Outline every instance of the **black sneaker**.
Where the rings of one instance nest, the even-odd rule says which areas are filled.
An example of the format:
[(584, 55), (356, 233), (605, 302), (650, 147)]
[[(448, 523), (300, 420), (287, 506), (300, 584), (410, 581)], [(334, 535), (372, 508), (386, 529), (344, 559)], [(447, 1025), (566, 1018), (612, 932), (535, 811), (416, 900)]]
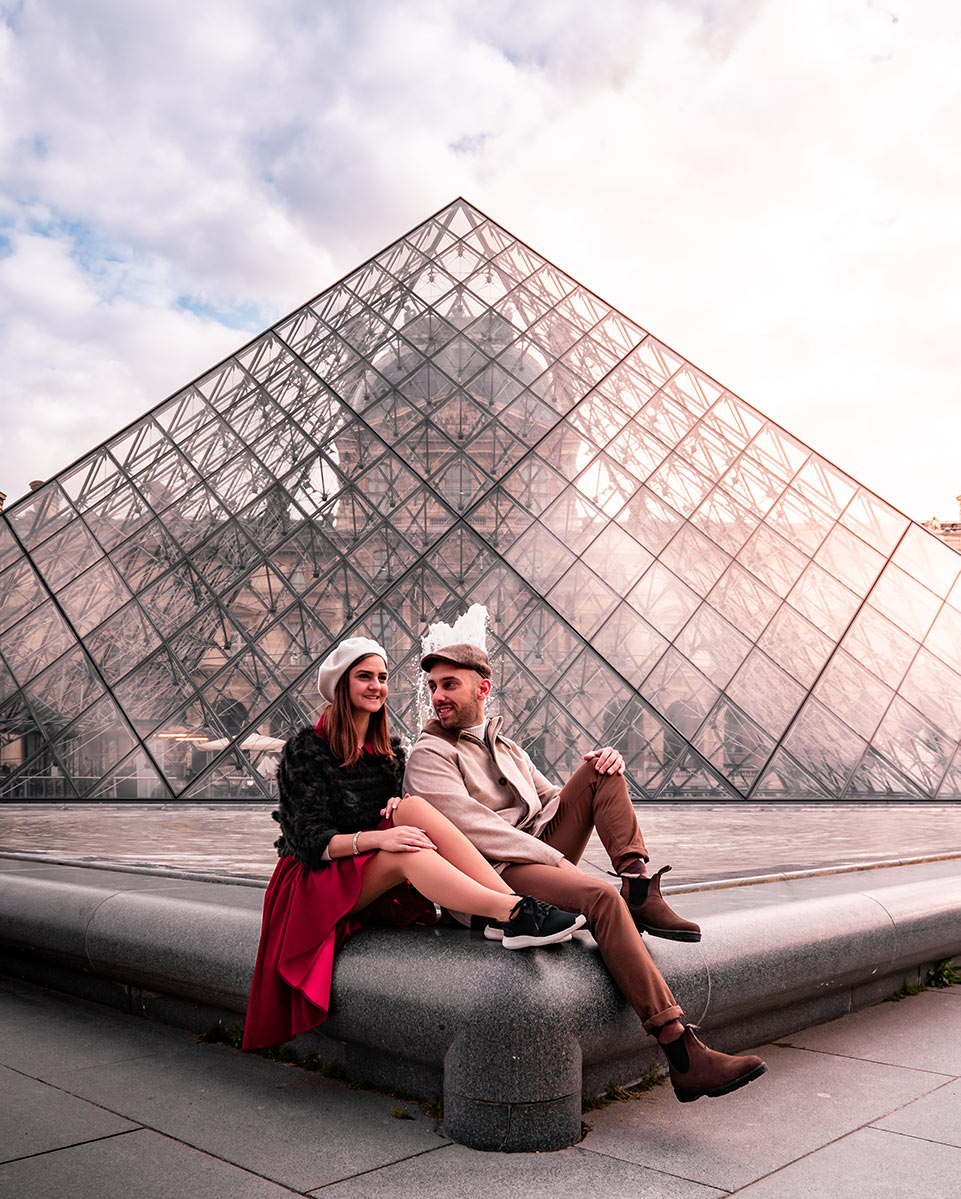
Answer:
[(520, 899), (511, 911), (509, 919), (504, 922), (492, 921), (487, 925), (484, 936), (490, 939), (500, 939), (505, 948), (516, 949), (549, 945), (568, 940), (575, 931), (587, 924), (586, 917), (563, 911), (549, 904), (528, 896)]

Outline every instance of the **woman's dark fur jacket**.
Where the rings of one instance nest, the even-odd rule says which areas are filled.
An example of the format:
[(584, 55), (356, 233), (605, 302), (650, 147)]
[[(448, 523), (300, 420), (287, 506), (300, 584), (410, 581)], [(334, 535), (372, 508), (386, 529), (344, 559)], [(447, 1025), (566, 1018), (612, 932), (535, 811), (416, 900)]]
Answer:
[(280, 857), (291, 856), (309, 868), (322, 868), (326, 863), (322, 856), (333, 835), (375, 828), (381, 819), (380, 814), (388, 799), (401, 794), (406, 755), (397, 738), (391, 737), (394, 759), (364, 752), (352, 767), (342, 768), (333, 755), (327, 740), (310, 728), (304, 728), (285, 744), (278, 770), (279, 808), (272, 816), (281, 824), (282, 835), (275, 843)]

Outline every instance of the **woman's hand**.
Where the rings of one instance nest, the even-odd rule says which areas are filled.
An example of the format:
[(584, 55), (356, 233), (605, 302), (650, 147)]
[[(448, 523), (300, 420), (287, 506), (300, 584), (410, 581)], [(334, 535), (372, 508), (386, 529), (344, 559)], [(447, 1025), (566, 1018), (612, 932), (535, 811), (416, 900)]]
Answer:
[(402, 801), (400, 796), (392, 796), (387, 802), (384, 809), (381, 810), (381, 816), (389, 821), (392, 819), (393, 813)]
[(413, 826), (401, 825), (389, 829), (377, 830), (376, 835), (379, 840), (377, 848), (389, 852), (417, 852), (423, 849), (431, 850), (437, 849), (424, 830)]

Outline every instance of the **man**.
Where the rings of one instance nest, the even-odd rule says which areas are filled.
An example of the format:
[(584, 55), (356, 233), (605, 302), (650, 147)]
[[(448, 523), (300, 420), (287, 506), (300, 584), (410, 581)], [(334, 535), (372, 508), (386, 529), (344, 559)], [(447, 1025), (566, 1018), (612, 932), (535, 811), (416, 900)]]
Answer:
[[(501, 718), (485, 719), (485, 704), (492, 687), (488, 656), (480, 647), (463, 642), (430, 652), (422, 659), (436, 716), (424, 729), (409, 755), (404, 790), (424, 797), (451, 819), (498, 869), (511, 888), (566, 910), (584, 914), (609, 972), (644, 1024), (665, 1050), (675, 1093), (682, 1102), (728, 1093), (759, 1077), (767, 1068), (759, 1057), (723, 1055), (706, 1047), (680, 1019), (682, 1011), (647, 951), (640, 932), (676, 940), (699, 941), (699, 927), (675, 914), (660, 894), (660, 876), (670, 867), (664, 867), (652, 878), (647, 876), (647, 851), (627, 792), (622, 756), (611, 746), (585, 754), (585, 762), (562, 789), (549, 783), (518, 745), (501, 734)], [(595, 826), (621, 880), (620, 889), (586, 875), (577, 865)], [(495, 938), (502, 934), (496, 924), (489, 924), (484, 935)]]

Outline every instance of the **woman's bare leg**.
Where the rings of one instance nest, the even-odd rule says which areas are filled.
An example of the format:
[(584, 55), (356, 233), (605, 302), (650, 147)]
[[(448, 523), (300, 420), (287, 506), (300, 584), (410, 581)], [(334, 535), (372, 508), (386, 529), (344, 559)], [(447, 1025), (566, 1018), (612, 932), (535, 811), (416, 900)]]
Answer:
[[(512, 894), (511, 890), (498, 873), (460, 830), (443, 814), (420, 796), (407, 795), (394, 810), (393, 823), (416, 826), (426, 832), (437, 847), (439, 854), (464, 874), (491, 890), (506, 894)], [(443, 904), (462, 911), (468, 910), (455, 905)]]
[(396, 852), (378, 851), (365, 867), (361, 892), (352, 911), (360, 910), (392, 887), (406, 880), (411, 882), (428, 900), (456, 911), (468, 912), (500, 921), (507, 920), (519, 897), (503, 884), (504, 891), (490, 889), (460, 871), (436, 851), (423, 849), (412, 852)]

